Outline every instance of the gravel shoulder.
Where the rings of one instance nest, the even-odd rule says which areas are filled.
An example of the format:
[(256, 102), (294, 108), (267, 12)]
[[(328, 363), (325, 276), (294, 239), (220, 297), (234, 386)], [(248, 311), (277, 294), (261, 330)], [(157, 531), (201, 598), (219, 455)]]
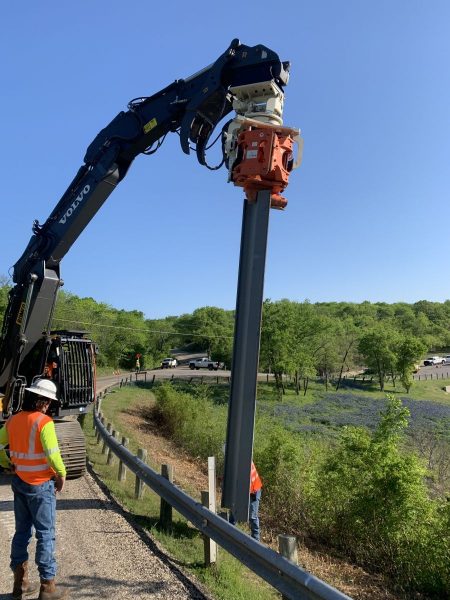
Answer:
[[(107, 496), (89, 472), (84, 478), (67, 482), (64, 492), (57, 499), (57, 559), (59, 567), (58, 581), (62, 587), (70, 590), (70, 598), (84, 600), (95, 598), (136, 599), (205, 599), (203, 593), (193, 584), (186, 577), (171, 560), (162, 554), (148, 535), (132, 526), (117, 503)], [(0, 600), (10, 600), (13, 578), (8, 566), (10, 541), (14, 531), (13, 499), (8, 476), (0, 476), (0, 546), (2, 550), (4, 567), (0, 573)], [(30, 547), (31, 576), (33, 581), (38, 581), (37, 570), (33, 563), (35, 545), (33, 541)]]

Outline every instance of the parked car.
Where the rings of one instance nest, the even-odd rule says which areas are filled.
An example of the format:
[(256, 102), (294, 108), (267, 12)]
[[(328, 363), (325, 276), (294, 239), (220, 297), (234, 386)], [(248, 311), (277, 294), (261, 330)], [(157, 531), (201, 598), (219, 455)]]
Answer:
[(445, 355), (444, 360), (445, 362), (443, 363), (447, 365), (450, 364), (450, 355), (446, 356)]
[(163, 359), (161, 363), (161, 368), (173, 368), (177, 367), (177, 360), (174, 358), (169, 357), (164, 359)]
[(443, 364), (446, 362), (444, 357), (434, 356), (430, 357), (429, 357), (424, 360), (424, 366), (431, 366)]

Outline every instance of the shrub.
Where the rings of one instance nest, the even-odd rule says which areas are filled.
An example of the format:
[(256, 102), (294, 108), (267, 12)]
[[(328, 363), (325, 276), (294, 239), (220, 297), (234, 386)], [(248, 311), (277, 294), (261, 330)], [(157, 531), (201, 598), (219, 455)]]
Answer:
[(154, 389), (157, 402), (156, 406), (160, 419), (175, 442), (184, 448), (193, 456), (203, 458), (210, 456), (220, 456), (225, 437), (225, 407), (214, 407), (208, 397), (208, 388), (197, 387), (193, 389), (193, 394), (178, 391), (169, 384), (164, 384)]
[(358, 562), (377, 570), (382, 569), (395, 577), (396, 581), (410, 588), (424, 588), (427, 592), (441, 595), (446, 592), (444, 557), (448, 556), (445, 539), (441, 535), (443, 520), (438, 504), (429, 498), (424, 479), (424, 469), (415, 455), (401, 452), (401, 441), (408, 422), (409, 410), (402, 406), (401, 400), (390, 397), (387, 410), (383, 414), (379, 426), (372, 435), (364, 429), (350, 428), (343, 433), (338, 448), (327, 459), (319, 470), (315, 488), (311, 498), (311, 510), (316, 535), (328, 542), (343, 549)]
[[(291, 432), (267, 415), (258, 418), (256, 424), (255, 463), (263, 480), (263, 499), (261, 506), (264, 529), (312, 537), (344, 551), (357, 562), (375, 571), (382, 570), (393, 577), (398, 584), (411, 590), (423, 591), (440, 599), (447, 598), (450, 591), (450, 503), (430, 499), (424, 479), (425, 470), (416, 455), (403, 450), (405, 429), (408, 425), (409, 412), (400, 399), (389, 398), (378, 425), (372, 432), (364, 427), (344, 427), (334, 447), (322, 441)], [(189, 393), (174, 389), (169, 383), (155, 388), (160, 417), (172, 438), (194, 456), (205, 458), (210, 455), (218, 457), (218, 469), (222, 468), (222, 445), (225, 438), (226, 407), (212, 403), (210, 390), (204, 386), (192, 387)]]

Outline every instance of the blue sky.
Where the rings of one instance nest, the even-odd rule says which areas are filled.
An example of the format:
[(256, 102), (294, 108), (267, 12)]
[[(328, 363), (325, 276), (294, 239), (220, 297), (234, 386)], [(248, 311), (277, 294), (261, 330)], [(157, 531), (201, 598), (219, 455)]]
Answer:
[[(139, 0), (129, 3), (114, 0), (19, 2), (2, 5), (0, 31), (2, 70), (0, 162), (2, 171), (1, 201), (0, 272), (5, 274), (21, 255), (30, 236), (33, 219), (45, 220), (75, 175), (91, 140), (133, 97), (149, 95), (213, 62), (236, 36), (246, 45), (264, 44), (292, 63), (284, 114), (285, 124), (301, 128), (305, 142), (303, 166), (293, 174), (285, 194), (290, 204), (284, 212), (271, 211), (265, 287), (265, 298), (319, 301), (443, 301), (450, 297), (450, 167), (450, 35), (450, 3), (443, 1), (346, 1), (213, 3), (204, 1), (161, 3)], [(137, 158), (128, 174), (64, 259), (61, 267), (66, 290), (123, 308), (141, 310), (149, 318), (181, 314), (209, 304), (232, 310), (235, 305), (243, 197), (241, 190), (228, 183), (225, 168), (211, 173), (181, 151), (177, 135), (170, 136), (155, 156)]]

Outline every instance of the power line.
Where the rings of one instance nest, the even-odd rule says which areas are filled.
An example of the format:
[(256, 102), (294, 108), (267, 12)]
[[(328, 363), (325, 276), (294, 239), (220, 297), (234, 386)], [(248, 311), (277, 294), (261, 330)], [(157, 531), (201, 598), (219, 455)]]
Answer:
[(182, 336), (193, 337), (201, 337), (211, 339), (233, 339), (233, 336), (221, 335), (210, 335), (194, 333), (185, 333), (173, 331), (156, 330), (144, 328), (138, 328), (114, 325), (108, 325), (99, 323), (85, 322), (77, 320), (70, 320), (58, 318), (55, 318), (54, 321), (65, 323), (74, 323), (85, 326), (94, 327), (99, 327), (113, 329), (118, 329), (149, 333), (156, 333), (160, 334)]

